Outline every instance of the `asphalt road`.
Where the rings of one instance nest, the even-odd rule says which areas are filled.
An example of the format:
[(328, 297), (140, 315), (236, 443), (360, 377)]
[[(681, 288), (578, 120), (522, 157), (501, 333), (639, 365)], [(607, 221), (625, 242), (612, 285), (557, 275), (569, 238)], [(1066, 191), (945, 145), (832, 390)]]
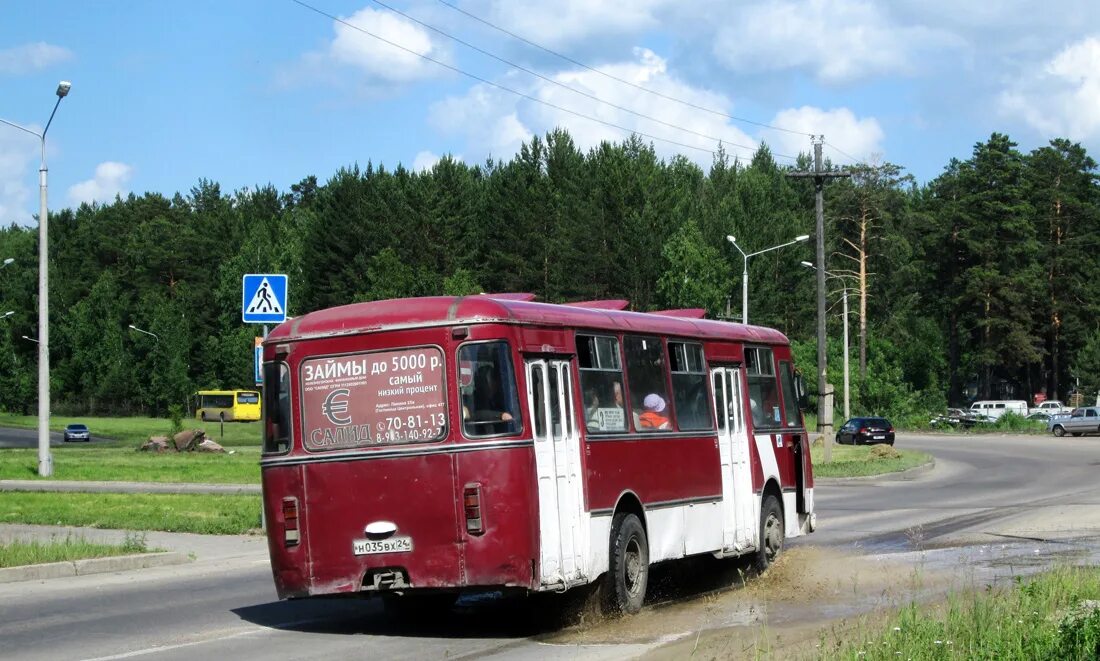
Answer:
[[(247, 554), (176, 568), (0, 586), (0, 634), (6, 659), (190, 659), (194, 657), (248, 659), (380, 658), (395, 659), (452, 658), (495, 656), (502, 658), (624, 658), (641, 654), (663, 643), (643, 634), (615, 645), (563, 642), (552, 626), (539, 622), (538, 609), (525, 603), (468, 604), (445, 616), (417, 616), (410, 620), (383, 613), (376, 603), (351, 600), (276, 602), (265, 554), (253, 549)], [(827, 545), (843, 553), (907, 554), (916, 546), (945, 546), (1007, 540), (1100, 540), (1100, 437), (1054, 439), (1042, 436), (919, 436), (900, 434), (897, 445), (931, 451), (937, 458), (936, 470), (904, 479), (843, 482), (819, 485), (816, 491), (819, 531), (799, 544)], [(678, 607), (679, 617), (696, 612), (702, 622), (707, 599), (689, 599)]]
[[(38, 430), (32, 429), (0, 428), (0, 449), (15, 448), (36, 448), (38, 443)], [(50, 431), (50, 447), (64, 445), (63, 433)], [(92, 436), (90, 443), (101, 442), (105, 439)], [(71, 442), (75, 445), (84, 443)]]

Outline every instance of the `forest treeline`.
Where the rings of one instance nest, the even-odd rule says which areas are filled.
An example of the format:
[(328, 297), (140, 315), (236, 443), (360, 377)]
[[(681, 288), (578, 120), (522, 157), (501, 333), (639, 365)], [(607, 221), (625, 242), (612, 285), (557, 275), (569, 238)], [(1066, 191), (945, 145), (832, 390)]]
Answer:
[[(84, 414), (164, 413), (199, 388), (251, 386), (253, 339), (260, 328), (240, 322), (242, 273), (279, 272), (290, 274), (290, 315), (358, 301), (407, 296), (514, 291), (533, 292), (548, 302), (624, 297), (638, 310), (704, 306), (715, 318), (740, 313), (742, 257), (725, 239), (732, 234), (747, 253), (814, 232), (812, 183), (785, 175), (811, 167), (808, 157), (780, 166), (764, 146), (746, 163), (719, 153), (706, 171), (682, 156), (664, 161), (639, 137), (583, 151), (561, 130), (530, 140), (511, 160), (469, 165), (446, 157), (424, 172), (367, 165), (344, 168), (324, 181), (309, 175), (283, 192), (269, 185), (228, 194), (215, 182), (202, 180), (186, 195), (147, 194), (51, 214), (49, 252), (53, 410)], [(1100, 387), (1100, 186), (1096, 163), (1079, 144), (1061, 140), (1024, 154), (1008, 136), (995, 133), (964, 161), (952, 160), (938, 177), (922, 186), (896, 164), (844, 166), (854, 176), (829, 183), (825, 194), (829, 313), (829, 379), (841, 390), (840, 289), (849, 289), (854, 412), (919, 415), (976, 397), (1066, 397), (1073, 387), (1094, 394)], [(0, 313), (15, 311), (0, 322), (0, 410), (31, 412), (36, 402), (36, 346), (21, 336), (36, 337), (37, 228), (13, 226), (0, 230), (0, 258), (15, 257), (15, 263), (0, 271)], [(750, 322), (780, 329), (795, 341), (797, 363), (812, 374), (816, 357), (814, 273), (799, 262), (813, 259), (812, 240), (750, 259)]]

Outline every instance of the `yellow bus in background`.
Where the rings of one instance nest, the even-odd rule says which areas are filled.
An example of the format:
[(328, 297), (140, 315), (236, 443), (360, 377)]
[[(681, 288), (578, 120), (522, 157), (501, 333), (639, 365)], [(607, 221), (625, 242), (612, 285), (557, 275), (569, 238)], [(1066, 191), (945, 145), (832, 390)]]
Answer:
[(261, 417), (260, 392), (252, 390), (209, 390), (196, 392), (194, 396), (196, 418), (205, 421), (258, 421)]

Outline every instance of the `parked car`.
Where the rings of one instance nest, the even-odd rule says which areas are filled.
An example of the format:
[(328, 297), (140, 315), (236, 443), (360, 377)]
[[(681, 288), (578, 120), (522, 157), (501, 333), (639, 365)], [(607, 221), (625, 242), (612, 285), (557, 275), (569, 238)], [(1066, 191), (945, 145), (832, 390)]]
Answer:
[(957, 408), (948, 408), (945, 414), (940, 414), (933, 417), (930, 421), (931, 427), (956, 427), (963, 423), (968, 414), (965, 410)]
[(1027, 402), (1022, 400), (984, 400), (972, 403), (970, 409), (970, 414), (985, 416), (994, 420), (998, 419), (1003, 415), (1010, 412), (1023, 417), (1027, 416), (1029, 412)]
[(79, 441), (90, 442), (90, 432), (87, 426), (81, 423), (68, 424), (65, 429), (64, 434), (64, 442), (75, 441)]
[(1045, 411), (1034, 410), (1026, 416), (1026, 419), (1031, 420), (1037, 421), (1048, 422), (1052, 418), (1052, 413)]
[(894, 427), (886, 418), (878, 417), (861, 417), (850, 419), (838, 429), (836, 436), (836, 444), (851, 444), (855, 445), (884, 443), (893, 446), (895, 439)]
[(1053, 416), (1048, 423), (1048, 429), (1056, 436), (1061, 437), (1068, 433), (1076, 436), (1092, 433), (1100, 433), (1100, 407), (1082, 407), (1073, 410), (1069, 416)]
[(1068, 408), (1059, 400), (1047, 400), (1034, 407), (1031, 407), (1029, 416), (1034, 413), (1046, 413), (1048, 416), (1056, 413), (1071, 412), (1072, 409)]

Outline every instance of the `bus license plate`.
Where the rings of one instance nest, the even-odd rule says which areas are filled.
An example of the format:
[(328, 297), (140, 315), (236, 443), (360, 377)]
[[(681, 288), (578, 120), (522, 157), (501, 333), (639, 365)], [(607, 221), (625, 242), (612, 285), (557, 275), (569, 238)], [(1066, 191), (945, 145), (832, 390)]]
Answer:
[(389, 539), (379, 540), (371, 540), (361, 539), (353, 540), (353, 551), (355, 555), (361, 555), (406, 552), (410, 552), (413, 550), (412, 537), (394, 537)]

